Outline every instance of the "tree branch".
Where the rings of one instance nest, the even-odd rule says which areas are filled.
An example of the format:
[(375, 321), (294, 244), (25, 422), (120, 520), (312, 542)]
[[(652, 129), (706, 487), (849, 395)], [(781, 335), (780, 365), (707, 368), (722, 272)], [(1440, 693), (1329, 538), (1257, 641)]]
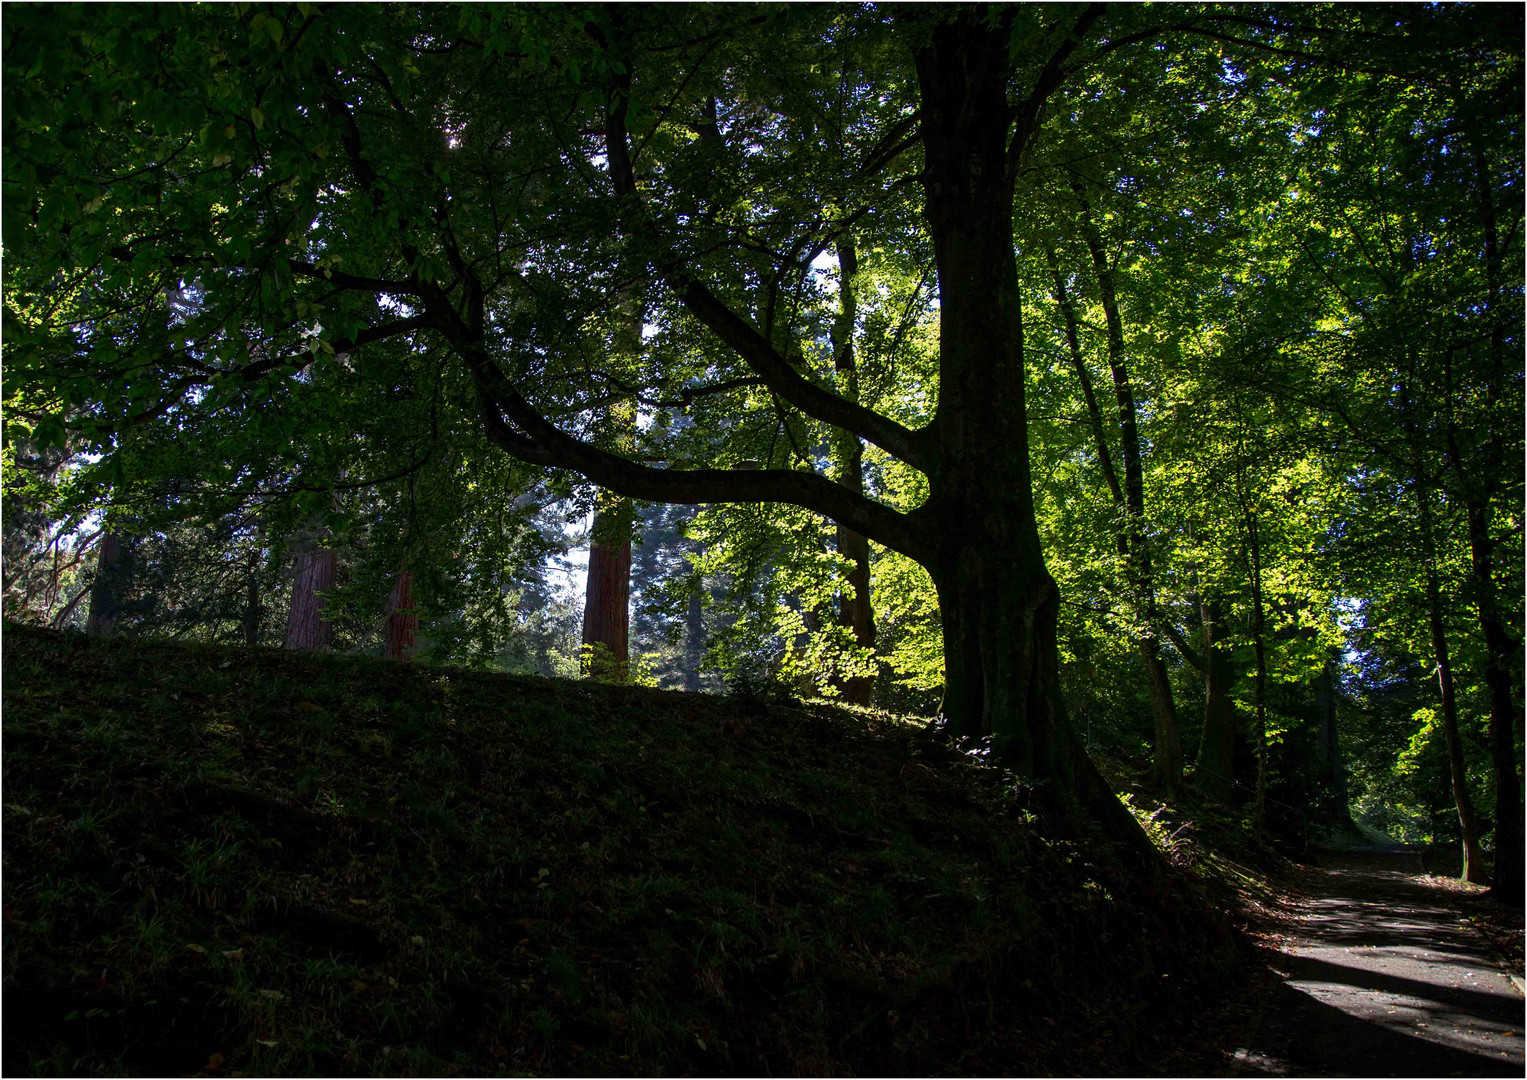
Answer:
[[(932, 455), (928, 437), (813, 384), (792, 365), (764, 337), (683, 268), (683, 262), (667, 242), (658, 242), (670, 255), (666, 265), (657, 266), (661, 276), (693, 315), (758, 374), (779, 396), (809, 416), (862, 437), (897, 458), (926, 473), (932, 467)], [(631, 213), (639, 218), (643, 231), (657, 233), (638, 195), (630, 155), (625, 113), (631, 84), (629, 64), (621, 64), (622, 73), (612, 76), (606, 114), (606, 154), (612, 183)], [(635, 222), (622, 220), (622, 228), (629, 234)]]
[(677, 504), (776, 502), (798, 505), (819, 513), (915, 560), (929, 557), (931, 545), (918, 514), (902, 514), (816, 474), (786, 470), (656, 469), (601, 450), (568, 434), (540, 414), (513, 386), (497, 365), (475, 342), (456, 343), (479, 392), (489, 438), (513, 456), (532, 464), (573, 469), (605, 489), (630, 497)]
[(1104, 4), (1094, 3), (1086, 7), (1053, 53), (1038, 77), (1031, 91), (1015, 108), (1013, 135), (1005, 158), (1005, 174), (1009, 181), (1016, 177), (1022, 158), (1039, 127), (1038, 121), (1043, 104), (1059, 86), (1067, 74), (1065, 63), (1088, 31), (1104, 11)]

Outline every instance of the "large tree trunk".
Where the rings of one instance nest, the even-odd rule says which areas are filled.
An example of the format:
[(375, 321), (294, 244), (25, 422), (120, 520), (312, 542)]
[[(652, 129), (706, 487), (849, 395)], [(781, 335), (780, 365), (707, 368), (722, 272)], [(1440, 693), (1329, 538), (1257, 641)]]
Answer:
[[(873, 647), (875, 636), (870, 588), (870, 554), (868, 538), (840, 524), (837, 535), (837, 552), (854, 563), (839, 605), (839, 623), (851, 630), (856, 644), (865, 649)], [(851, 238), (846, 236), (837, 243), (840, 279), (840, 311), (834, 330), (835, 368), (840, 380), (840, 391), (850, 400), (858, 402), (857, 374), (853, 336), (857, 310), (854, 283), (857, 267), (856, 251)], [(839, 481), (856, 494), (863, 493), (862, 444), (857, 436), (843, 431), (838, 439)], [(870, 704), (875, 680), (869, 676), (855, 676), (839, 681), (839, 687), (845, 699), (856, 704)]]
[(403, 570), (398, 576), (395, 585), (388, 598), (383, 653), (385, 659), (401, 662), (411, 661), (415, 653), (418, 622), (418, 616), (412, 601), (412, 573)]
[(632, 504), (630, 499), (612, 497), (595, 513), (591, 539), (582, 635), (584, 649), (583, 674), (624, 682), (629, 675), (629, 593), (630, 589)]
[(945, 647), (945, 714), (952, 734), (992, 735), (995, 750), (1019, 773), (1044, 781), (1074, 825), (1101, 825), (1129, 867), (1132, 887), (1150, 892), (1162, 887), (1162, 864), (1155, 850), (1088, 758), (1066, 715), (1060, 688), (1056, 627), (1059, 594), (1043, 562), (1032, 498), (1026, 427), (1021, 317), (1012, 229), (1013, 169), (1008, 167), (1007, 35), (979, 24), (937, 25), (915, 58), (923, 104), (921, 127), (926, 163), (923, 175), (940, 295), (940, 399), (934, 423), (943, 453), (931, 478), (926, 518), (936, 536), (933, 556), (926, 561), (939, 595)]
[(90, 590), (89, 607), (86, 625), (86, 633), (93, 636), (111, 636), (115, 631), (130, 573), (130, 552), (114, 531), (105, 531), (98, 542), (96, 575)]
[(337, 553), (333, 548), (320, 547), (317, 538), (304, 537), (297, 542), (294, 560), (294, 578), (287, 626), (283, 644), (283, 649), (303, 651), (328, 651), (332, 640), (332, 627), (325, 617), (325, 594), (333, 585), (337, 563)]

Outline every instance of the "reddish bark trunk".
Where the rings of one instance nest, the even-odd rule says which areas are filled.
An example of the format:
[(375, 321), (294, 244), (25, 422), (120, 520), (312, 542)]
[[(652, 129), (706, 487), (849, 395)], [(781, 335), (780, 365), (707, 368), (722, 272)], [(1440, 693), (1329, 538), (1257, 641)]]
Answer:
[(337, 553), (332, 549), (318, 547), (313, 540), (299, 544), (294, 563), (294, 579), (288, 623), (282, 648), (301, 651), (327, 651), (332, 639), (332, 628), (325, 618), (325, 593), (332, 587), (337, 563)]
[(596, 512), (589, 558), (582, 641), (585, 647), (584, 674), (624, 680), (629, 670), (629, 589), (631, 558), (629, 532), (630, 500), (618, 500), (625, 507)]
[(415, 653), (418, 618), (412, 602), (412, 573), (405, 571), (399, 573), (396, 583), (388, 599), (383, 658), (401, 662), (411, 661)]

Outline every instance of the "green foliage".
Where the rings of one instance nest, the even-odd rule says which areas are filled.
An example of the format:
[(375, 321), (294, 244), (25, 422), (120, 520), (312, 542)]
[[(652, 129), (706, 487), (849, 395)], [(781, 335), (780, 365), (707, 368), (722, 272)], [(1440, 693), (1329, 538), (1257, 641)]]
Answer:
[[(667, 470), (738, 467), (843, 479), (857, 452), (868, 497), (907, 515), (931, 498), (928, 475), (789, 404), (698, 318), (667, 274), (677, 266), (786, 358), (793, 375), (919, 430), (939, 416), (941, 303), (924, 197), (915, 54), (943, 15), (854, 5), (766, 8), (747, 21), (722, 8), (294, 6), (13, 7), (5, 26), (4, 603), (8, 617), (79, 623), (101, 528), (131, 540), (135, 574), (119, 630), (214, 642), (279, 640), (294, 536), (318, 536), (342, 554), (327, 606), (339, 649), (374, 652), (395, 575), (413, 573), (423, 657), (485, 668), (567, 675), (579, 666), (572, 606), (549, 585), (544, 565), (566, 549), (565, 526), (601, 497), (569, 472), (515, 463), (495, 446), (472, 349), (485, 349), (531, 410), (591, 446)], [(1249, 14), (1195, 5), (1112, 7), (1088, 18), (1031, 143), (1015, 148), (1016, 221), (1034, 513), (1061, 600), (1058, 632), (1065, 697), (1094, 750), (1136, 757), (1154, 738), (1135, 650), (1144, 633), (1182, 641), (1164, 649), (1190, 756), (1197, 733), (1202, 610), (1222, 606), (1241, 721), (1254, 711), (1253, 655), (1266, 654), (1274, 776), (1292, 804), (1318, 787), (1311, 683), (1343, 655), (1355, 801), (1417, 819), (1437, 804), (1424, 751), (1401, 755), (1432, 692), (1403, 668), (1431, 663), (1425, 578), (1435, 572), (1455, 661), (1469, 775), (1486, 792), (1481, 580), (1518, 626), (1523, 589), (1521, 28), (1508, 7), (1266, 7)], [(837, 617), (848, 568), (826, 519), (795, 507), (709, 505), (640, 570), (638, 643), (656, 679), (698, 686), (702, 637), (708, 678), (771, 681), (814, 696), (873, 673), (880, 702), (932, 713), (943, 685), (942, 621), (932, 579), (912, 558), (872, 546), (875, 648), (860, 647)], [(1122, 316), (1147, 511), (1134, 550), (1151, 558), (1154, 598), (1143, 604), (1073, 362), (1048, 255), (1075, 304), (1079, 354), (1110, 413), (1103, 283), (1082, 224), (1094, 228)], [(1015, 94), (1027, 93), (1075, 11), (1036, 5), (986, 11), (993, 32), (1008, 25)], [(617, 106), (631, 134), (633, 181), (649, 218), (637, 228), (601, 137)], [(852, 312), (833, 252), (848, 239), (858, 252)], [(1253, 626), (1250, 546), (1256, 536), (1267, 617)], [(1491, 564), (1475, 573), (1469, 528), (1482, 506)]]

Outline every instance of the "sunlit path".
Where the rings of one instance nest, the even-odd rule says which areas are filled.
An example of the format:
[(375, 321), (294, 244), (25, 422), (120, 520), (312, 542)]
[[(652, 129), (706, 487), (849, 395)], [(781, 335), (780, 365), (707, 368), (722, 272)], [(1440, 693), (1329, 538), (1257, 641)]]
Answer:
[(1410, 875), (1415, 857), (1398, 853), (1329, 857), (1320, 873), (1321, 894), (1312, 899), (1274, 968), (1283, 980), (1269, 995), (1253, 1043), (1238, 1056), (1239, 1070), (1251, 1074), (1445, 1076), (1522, 1075), (1524, 998), (1491, 955), (1484, 941), (1439, 894)]

